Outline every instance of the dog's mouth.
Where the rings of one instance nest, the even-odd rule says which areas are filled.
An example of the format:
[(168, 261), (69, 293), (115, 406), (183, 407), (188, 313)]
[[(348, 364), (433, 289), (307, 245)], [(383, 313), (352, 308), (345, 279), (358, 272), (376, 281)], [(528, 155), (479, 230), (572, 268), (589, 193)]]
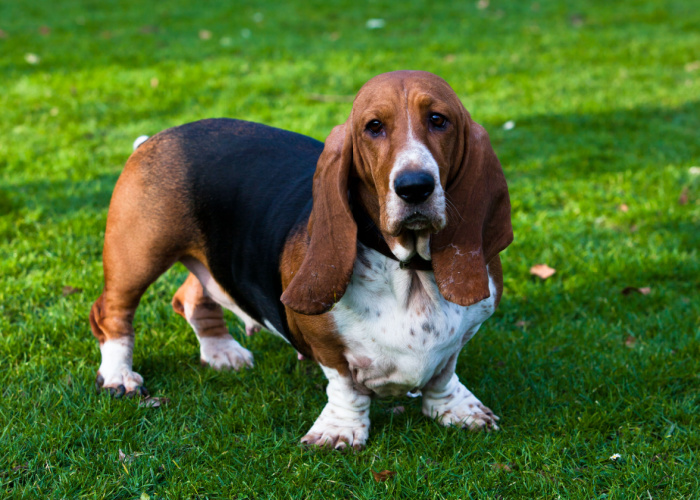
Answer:
[(413, 231), (422, 231), (431, 228), (434, 224), (428, 217), (423, 214), (419, 212), (414, 212), (414, 213), (405, 218), (404, 219), (401, 224), (402, 228)]

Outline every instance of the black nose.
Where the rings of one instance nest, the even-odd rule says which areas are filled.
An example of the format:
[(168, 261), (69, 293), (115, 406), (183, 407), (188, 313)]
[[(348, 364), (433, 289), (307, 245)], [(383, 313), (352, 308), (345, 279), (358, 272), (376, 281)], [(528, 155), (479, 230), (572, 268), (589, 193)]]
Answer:
[(433, 176), (426, 172), (406, 172), (399, 175), (394, 182), (394, 189), (398, 196), (408, 203), (413, 204), (417, 204), (426, 200), (431, 194), (435, 187), (435, 182)]

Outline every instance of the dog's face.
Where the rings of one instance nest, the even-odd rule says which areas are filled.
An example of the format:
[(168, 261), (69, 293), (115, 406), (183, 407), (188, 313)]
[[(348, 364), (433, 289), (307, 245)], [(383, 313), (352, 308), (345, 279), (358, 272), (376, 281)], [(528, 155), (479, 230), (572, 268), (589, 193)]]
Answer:
[(453, 166), (459, 164), (458, 159), (463, 153), (464, 109), (454, 91), (441, 79), (428, 73), (404, 71), (381, 75), (369, 81), (360, 91), (355, 99), (350, 120), (354, 145), (353, 150), (353, 161), (356, 173), (361, 182), (358, 190), (363, 203), (385, 237), (392, 251), (399, 260), (408, 260), (416, 253), (429, 260), (429, 236), (445, 228), (447, 222), (445, 189)]
[(376, 76), (360, 89), (347, 122), (334, 128), (328, 137), (314, 176), (313, 207), (308, 228), (310, 244), (302, 265), (282, 297), (283, 303), (295, 311), (310, 315), (325, 312), (343, 295), (351, 277), (355, 256), (357, 229), (348, 197), (362, 206), (378, 228), (395, 257), (405, 263), (417, 254), (430, 262), (443, 298), (461, 305), (469, 305), (489, 297), (487, 263), (511, 242), (510, 205), (505, 178), (485, 130), (473, 121), (455, 93), (445, 81), (433, 74), (417, 71), (399, 71)]

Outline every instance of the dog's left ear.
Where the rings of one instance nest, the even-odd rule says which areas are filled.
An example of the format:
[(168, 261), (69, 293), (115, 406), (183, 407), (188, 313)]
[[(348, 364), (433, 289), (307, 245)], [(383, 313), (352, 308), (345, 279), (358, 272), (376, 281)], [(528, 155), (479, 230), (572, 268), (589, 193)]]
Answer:
[(348, 196), (348, 178), (351, 170), (353, 145), (350, 120), (344, 124), (335, 127), (329, 135), (319, 159), (313, 181), (313, 206), (308, 225), (309, 243), (303, 262), (281, 297), (281, 301), (287, 306), (298, 313), (309, 315), (316, 315), (326, 312), (343, 296), (351, 278), (356, 255), (357, 227), (350, 208)]
[(506, 248), (513, 240), (508, 189), (502, 168), (490, 143), (488, 135), (484, 128), (472, 120), (465, 109), (464, 153), (461, 162), (446, 186), (446, 198), (454, 210), (448, 210), (448, 223), (445, 228), (431, 237), (431, 251), (434, 274), (441, 293), (448, 301), (464, 306), (471, 305), (490, 296), (488, 272), (486, 267), (493, 257)]

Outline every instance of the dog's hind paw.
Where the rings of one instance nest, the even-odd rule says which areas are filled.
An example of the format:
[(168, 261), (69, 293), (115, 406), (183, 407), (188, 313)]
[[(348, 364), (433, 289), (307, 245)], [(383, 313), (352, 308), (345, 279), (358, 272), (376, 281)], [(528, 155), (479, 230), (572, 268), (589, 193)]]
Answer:
[(243, 347), (229, 335), (225, 337), (200, 337), (201, 353), (201, 363), (218, 370), (232, 369), (237, 371), (242, 368), (254, 366), (252, 353)]
[(148, 391), (144, 385), (144, 381), (141, 375), (126, 368), (123, 368), (112, 373), (106, 379), (98, 370), (95, 383), (97, 391), (103, 391), (107, 392), (112, 396), (116, 398), (138, 396), (148, 396)]

